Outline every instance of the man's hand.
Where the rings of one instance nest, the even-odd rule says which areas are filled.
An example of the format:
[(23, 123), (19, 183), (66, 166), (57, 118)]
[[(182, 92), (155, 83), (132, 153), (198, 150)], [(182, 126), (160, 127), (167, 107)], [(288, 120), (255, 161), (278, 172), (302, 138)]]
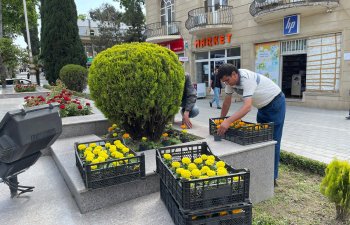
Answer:
[(225, 119), (220, 125), (220, 126), (217, 131), (217, 134), (221, 136), (223, 136), (229, 127), (230, 125), (230, 121), (229, 123), (228, 119)]
[(188, 128), (192, 128), (192, 124), (189, 118), (189, 111), (185, 111), (183, 114), (183, 121), (182, 119), (183, 124), (185, 124)]

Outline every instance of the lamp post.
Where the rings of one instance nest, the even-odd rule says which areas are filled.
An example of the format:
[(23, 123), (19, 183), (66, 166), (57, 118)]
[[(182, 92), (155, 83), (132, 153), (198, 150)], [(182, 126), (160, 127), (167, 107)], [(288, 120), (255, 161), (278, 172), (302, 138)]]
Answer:
[(35, 67), (33, 64), (33, 59), (31, 45), (29, 29), (27, 13), (26, 0), (23, 0), (24, 13), (25, 17), (26, 30), (28, 43), (29, 59), (29, 68), (30, 78), (33, 84), (34, 83), (36, 82), (35, 75), (36, 74)]

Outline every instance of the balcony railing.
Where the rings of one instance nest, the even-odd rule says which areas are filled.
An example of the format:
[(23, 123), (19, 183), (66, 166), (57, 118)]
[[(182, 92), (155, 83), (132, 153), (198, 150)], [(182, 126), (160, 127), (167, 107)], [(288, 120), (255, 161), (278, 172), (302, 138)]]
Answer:
[(175, 35), (180, 35), (180, 23), (182, 22), (174, 21), (173, 22), (169, 22), (165, 23), (159, 22), (146, 25), (146, 29), (145, 33), (148, 39), (149, 38), (158, 37), (162, 36)]
[(326, 6), (331, 3), (339, 3), (339, 0), (254, 0), (250, 6), (250, 13), (253, 17), (257, 15), (261, 12), (267, 12), (274, 11), (279, 9), (283, 9), (291, 7), (299, 6), (303, 6), (317, 4), (317, 5), (322, 4)]
[(194, 9), (188, 12), (188, 19), (186, 20), (185, 27), (189, 30), (202, 27), (209, 25), (229, 25), (233, 23), (233, 16), (232, 11), (233, 7), (232, 6), (222, 5), (217, 5), (213, 7), (203, 7)]

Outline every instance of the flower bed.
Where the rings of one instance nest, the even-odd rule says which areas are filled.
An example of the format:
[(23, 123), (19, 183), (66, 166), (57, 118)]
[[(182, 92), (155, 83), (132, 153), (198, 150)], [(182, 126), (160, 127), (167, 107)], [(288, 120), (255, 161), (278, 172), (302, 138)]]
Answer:
[(61, 117), (78, 116), (93, 114), (92, 113), (91, 107), (89, 102), (85, 103), (78, 99), (79, 98), (74, 98), (71, 91), (64, 89), (63, 89), (58, 93), (53, 93), (49, 94), (45, 97), (41, 96), (28, 96), (24, 97), (25, 103), (24, 107), (31, 107), (44, 104), (48, 104), (56, 102), (60, 104), (59, 107), (60, 111), (59, 112)]
[(188, 133), (185, 125), (181, 126), (182, 130), (180, 131), (173, 129), (171, 123), (167, 126), (165, 131), (162, 135), (159, 141), (151, 141), (146, 137), (142, 137), (141, 140), (135, 140), (127, 133), (123, 129), (119, 128), (116, 124), (114, 124), (108, 128), (108, 133), (104, 136), (107, 138), (119, 138), (123, 139), (126, 144), (137, 151), (143, 151), (151, 149), (155, 149), (159, 148), (183, 143), (200, 139), (197, 137)]
[(80, 143), (75, 143), (75, 148), (76, 164), (87, 188), (97, 188), (133, 181), (145, 177), (145, 161), (144, 154), (138, 155), (131, 149), (126, 146), (119, 140), (113, 139), (101, 140), (92, 142)]
[[(273, 140), (273, 123), (253, 123), (247, 122), (240, 120), (238, 120), (232, 123), (231, 123), (229, 128), (226, 132), (224, 137), (225, 139), (241, 145), (246, 145)], [(213, 118), (209, 119), (209, 132), (211, 135), (215, 135), (222, 122), (228, 117), (223, 118)]]
[(183, 210), (194, 210), (234, 203), (243, 202), (249, 199), (249, 185), (250, 175), (249, 170), (243, 169), (234, 169), (221, 160), (217, 157), (213, 155), (206, 142), (199, 144), (176, 146), (158, 149), (156, 153), (157, 172), (173, 196), (175, 200)]
[(35, 92), (36, 90), (36, 84), (25, 84), (27, 85), (21, 84), (17, 84), (14, 86), (14, 90), (17, 92)]

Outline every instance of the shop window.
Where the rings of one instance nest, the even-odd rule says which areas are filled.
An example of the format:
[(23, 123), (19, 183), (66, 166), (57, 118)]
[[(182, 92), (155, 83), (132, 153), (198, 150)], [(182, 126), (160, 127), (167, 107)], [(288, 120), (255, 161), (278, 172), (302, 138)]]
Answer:
[(227, 49), (227, 57), (241, 56), (240, 55), (240, 49), (238, 46), (237, 48)]
[(217, 50), (215, 51), (211, 51), (210, 54), (210, 58), (224, 58), (225, 56), (225, 50)]
[(208, 52), (198, 52), (200, 53), (196, 53), (195, 56), (196, 60), (203, 59), (208, 59)]

